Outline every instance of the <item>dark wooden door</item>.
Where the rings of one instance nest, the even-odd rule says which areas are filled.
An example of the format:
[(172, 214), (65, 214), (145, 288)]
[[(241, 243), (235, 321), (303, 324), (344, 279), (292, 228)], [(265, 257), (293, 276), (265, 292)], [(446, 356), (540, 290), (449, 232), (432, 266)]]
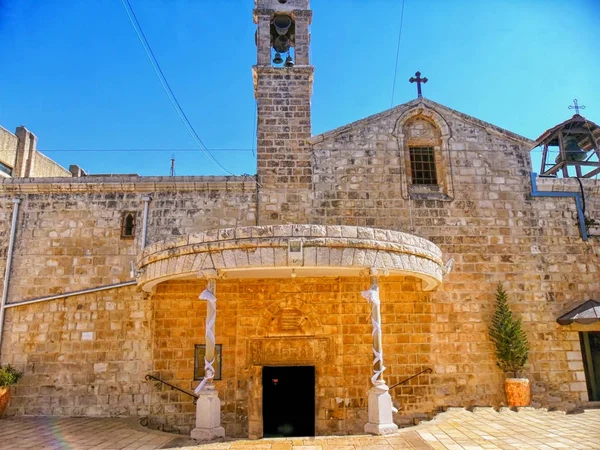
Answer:
[(315, 436), (315, 366), (301, 366), (271, 367), (265, 366), (262, 373), (263, 395), (263, 417), (264, 437)]
[(580, 332), (580, 338), (587, 386), (590, 401), (600, 401), (600, 332)]

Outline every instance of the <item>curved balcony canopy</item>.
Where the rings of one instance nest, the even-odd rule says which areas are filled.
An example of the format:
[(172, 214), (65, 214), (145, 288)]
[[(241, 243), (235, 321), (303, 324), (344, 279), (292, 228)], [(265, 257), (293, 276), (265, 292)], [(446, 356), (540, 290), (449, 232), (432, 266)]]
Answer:
[(413, 276), (422, 280), (424, 291), (432, 290), (441, 284), (443, 271), (441, 250), (432, 242), (416, 236), (396, 231), (352, 226), (290, 225), (276, 225), (217, 229), (204, 231), (159, 242), (146, 247), (138, 264), (139, 275), (138, 284), (144, 291), (150, 291), (159, 283), (173, 279), (219, 276), (228, 279), (257, 278), (360, 276), (375, 268), (380, 274)]

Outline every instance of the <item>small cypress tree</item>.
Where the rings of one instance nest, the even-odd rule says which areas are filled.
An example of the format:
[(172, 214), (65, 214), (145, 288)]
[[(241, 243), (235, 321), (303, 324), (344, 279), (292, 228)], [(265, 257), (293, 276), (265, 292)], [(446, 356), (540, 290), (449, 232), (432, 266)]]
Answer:
[(507, 295), (501, 284), (499, 284), (496, 293), (496, 303), (495, 310), (489, 330), (489, 335), (496, 348), (496, 365), (504, 372), (513, 372), (516, 378), (518, 373), (522, 370), (528, 359), (529, 345), (526, 335), (521, 326), (521, 320), (518, 318), (514, 318), (507, 301)]

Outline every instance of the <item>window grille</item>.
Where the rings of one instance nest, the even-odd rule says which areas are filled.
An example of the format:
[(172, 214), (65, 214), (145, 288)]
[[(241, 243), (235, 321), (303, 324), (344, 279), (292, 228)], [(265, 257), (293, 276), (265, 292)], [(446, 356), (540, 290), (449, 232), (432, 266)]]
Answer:
[(437, 177), (435, 163), (435, 156), (433, 147), (410, 147), (410, 154), (411, 170), (412, 180), (412, 184), (423, 185), (437, 185)]

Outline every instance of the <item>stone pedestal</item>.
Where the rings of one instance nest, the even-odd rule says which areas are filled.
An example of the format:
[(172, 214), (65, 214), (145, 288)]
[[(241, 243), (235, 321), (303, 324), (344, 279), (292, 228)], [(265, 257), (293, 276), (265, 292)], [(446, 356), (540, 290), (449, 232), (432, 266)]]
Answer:
[(383, 382), (374, 386), (369, 390), (368, 399), (368, 415), (369, 421), (364, 427), (364, 432), (379, 435), (393, 434), (398, 431), (397, 425), (393, 422), (392, 401), (388, 386)]
[(220, 426), (221, 412), (221, 404), (218, 393), (214, 387), (209, 385), (204, 388), (200, 391), (196, 406), (196, 426), (191, 432), (191, 438), (200, 441), (208, 441), (225, 436), (225, 432), (224, 428)]

